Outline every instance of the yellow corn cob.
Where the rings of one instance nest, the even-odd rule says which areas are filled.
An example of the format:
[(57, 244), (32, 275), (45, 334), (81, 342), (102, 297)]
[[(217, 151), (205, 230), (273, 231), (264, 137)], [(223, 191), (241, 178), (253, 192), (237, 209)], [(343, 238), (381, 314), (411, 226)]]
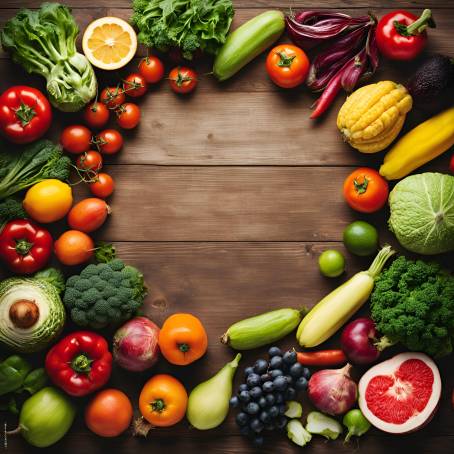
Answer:
[(371, 84), (360, 88), (349, 96), (339, 112), (337, 120), (337, 126), (346, 141), (355, 148), (364, 153), (373, 153), (385, 149), (398, 135), (404, 123), (407, 113), (412, 109), (412, 98), (404, 87), (391, 81), (382, 81), (375, 84)]
[(389, 180), (393, 180), (403, 178), (416, 169), (440, 155), (454, 145), (454, 107), (443, 112), (422, 123), (402, 137), (386, 155), (383, 164), (380, 169), (380, 174)]

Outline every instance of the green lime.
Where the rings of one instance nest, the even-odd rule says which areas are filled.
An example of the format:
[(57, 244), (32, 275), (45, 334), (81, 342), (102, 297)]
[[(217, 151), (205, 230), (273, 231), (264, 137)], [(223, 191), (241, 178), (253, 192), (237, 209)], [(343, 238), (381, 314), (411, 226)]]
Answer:
[(375, 227), (368, 223), (363, 221), (355, 221), (346, 227), (343, 233), (343, 241), (347, 249), (352, 253), (359, 256), (368, 256), (374, 254), (378, 248), (378, 233)]
[(319, 265), (320, 271), (324, 276), (329, 277), (337, 277), (343, 273), (345, 268), (345, 261), (344, 257), (340, 251), (334, 250), (326, 250), (320, 255), (319, 260)]

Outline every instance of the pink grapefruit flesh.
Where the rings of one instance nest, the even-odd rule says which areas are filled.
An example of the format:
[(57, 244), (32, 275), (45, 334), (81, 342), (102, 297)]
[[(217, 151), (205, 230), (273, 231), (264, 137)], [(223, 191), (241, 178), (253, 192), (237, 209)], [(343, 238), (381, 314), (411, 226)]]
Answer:
[(389, 433), (401, 433), (412, 432), (425, 425), (432, 417), (437, 407), (441, 394), (441, 382), (438, 369), (434, 362), (426, 355), (418, 353), (405, 353), (376, 365), (364, 374), (359, 383), (359, 405), (366, 418), (376, 427)]

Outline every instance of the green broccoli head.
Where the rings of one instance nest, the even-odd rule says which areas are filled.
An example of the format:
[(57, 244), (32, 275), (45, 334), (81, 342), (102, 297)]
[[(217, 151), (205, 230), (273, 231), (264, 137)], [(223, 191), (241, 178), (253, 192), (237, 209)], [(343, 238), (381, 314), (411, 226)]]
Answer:
[(380, 274), (376, 281), (375, 288), (371, 297), (371, 315), (376, 324), (378, 331), (387, 337), (383, 344), (400, 342), (412, 351), (421, 351), (436, 357), (444, 356), (453, 350), (454, 332), (454, 277), (445, 271), (437, 263), (427, 263), (420, 260), (412, 261), (401, 256), (386, 270)]
[(108, 326), (116, 326), (135, 315), (142, 304), (146, 294), (146, 288), (144, 284), (143, 276), (135, 267), (125, 266), (123, 261), (115, 259), (107, 263), (89, 265), (78, 275), (71, 276), (67, 281), (63, 301), (74, 322), (79, 325), (98, 329)]

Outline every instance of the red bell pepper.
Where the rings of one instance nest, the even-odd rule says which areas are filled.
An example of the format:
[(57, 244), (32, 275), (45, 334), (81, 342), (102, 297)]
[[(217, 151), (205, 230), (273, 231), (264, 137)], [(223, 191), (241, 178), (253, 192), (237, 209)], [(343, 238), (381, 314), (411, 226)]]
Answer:
[(52, 381), (70, 395), (75, 396), (84, 396), (104, 386), (109, 379), (112, 367), (112, 356), (108, 349), (108, 343), (103, 337), (93, 332), (87, 331), (78, 331), (68, 335), (50, 349), (46, 357), (45, 364), (45, 368)]
[(33, 142), (45, 134), (51, 125), (52, 117), (52, 112), (50, 104), (46, 97), (38, 90), (32, 87), (24, 86), (13, 86), (6, 90), (0, 97), (0, 130), (5, 137), (13, 143), (22, 144)]
[(53, 240), (49, 232), (45, 229), (28, 220), (19, 219), (8, 222), (0, 233), (0, 257), (10, 269), (12, 271), (17, 274), (31, 274), (41, 269), (47, 264), (52, 252)]
[(417, 57), (426, 45), (427, 37), (426, 29), (429, 27), (435, 28), (435, 24), (430, 9), (425, 9), (419, 18), (410, 12), (403, 10), (399, 10), (388, 13), (380, 20), (377, 26), (376, 37), (377, 45), (381, 54), (387, 58), (395, 60), (411, 60)]

